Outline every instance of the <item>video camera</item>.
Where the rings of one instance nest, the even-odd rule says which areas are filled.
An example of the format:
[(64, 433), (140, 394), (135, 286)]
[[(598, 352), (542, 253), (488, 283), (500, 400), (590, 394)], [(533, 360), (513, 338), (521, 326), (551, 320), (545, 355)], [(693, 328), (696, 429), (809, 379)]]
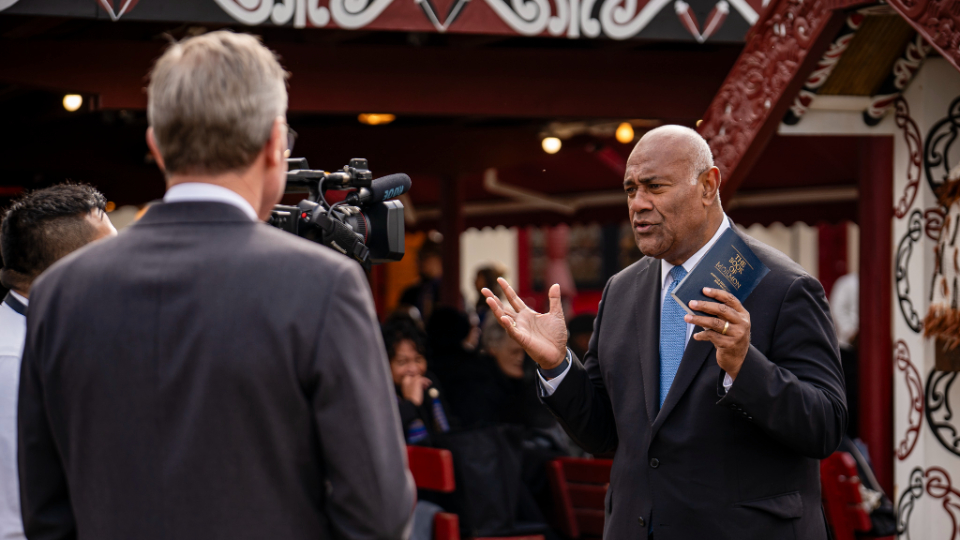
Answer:
[[(370, 265), (401, 260), (405, 252), (404, 235), (404, 207), (400, 201), (392, 200), (410, 189), (412, 180), (405, 174), (393, 174), (377, 179), (373, 178), (366, 159), (354, 158), (341, 171), (329, 172), (309, 169), (306, 158), (287, 158), (286, 193), (308, 193), (308, 197), (295, 206), (275, 205), (268, 224), (334, 249), (358, 261), (367, 270)], [(352, 190), (344, 200), (330, 205), (324, 196), (328, 190)]]

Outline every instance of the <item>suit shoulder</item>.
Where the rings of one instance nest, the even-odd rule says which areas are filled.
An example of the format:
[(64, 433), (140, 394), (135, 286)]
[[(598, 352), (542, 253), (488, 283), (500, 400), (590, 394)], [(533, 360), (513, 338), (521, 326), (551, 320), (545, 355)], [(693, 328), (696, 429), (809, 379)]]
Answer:
[(612, 290), (625, 284), (632, 283), (632, 279), (637, 277), (641, 273), (649, 268), (652, 264), (658, 264), (660, 260), (645, 256), (615, 274), (609, 278), (606, 288)]

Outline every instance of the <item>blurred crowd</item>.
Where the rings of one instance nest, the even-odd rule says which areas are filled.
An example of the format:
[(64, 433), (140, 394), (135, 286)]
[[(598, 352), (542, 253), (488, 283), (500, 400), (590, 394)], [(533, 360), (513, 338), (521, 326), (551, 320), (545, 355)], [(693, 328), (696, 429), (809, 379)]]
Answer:
[[(507, 276), (503, 265), (493, 264), (477, 269), (475, 283), (479, 299), (475, 306), (446, 306), (438, 302), (442, 272), (440, 244), (428, 240), (418, 253), (420, 281), (405, 290), (396, 309), (385, 319), (382, 329), (406, 444), (445, 448), (453, 452), (459, 493), (441, 497), (431, 493), (420, 493), (421, 508), (415, 516), (415, 538), (418, 522), (441, 510), (458, 512), (468, 528), (516, 534), (539, 533), (554, 537), (548, 526), (553, 509), (547, 474), (547, 462), (562, 456), (583, 456), (583, 451), (569, 438), (539, 398), (536, 364), (496, 321), (479, 290), (487, 288), (503, 299), (503, 292), (496, 279)], [(580, 315), (569, 320), (569, 345), (579, 356), (584, 354), (593, 329), (593, 315)], [(476, 515), (476, 508), (486, 508), (506, 491), (516, 491), (517, 496), (507, 504), (498, 503), (498, 512)]]

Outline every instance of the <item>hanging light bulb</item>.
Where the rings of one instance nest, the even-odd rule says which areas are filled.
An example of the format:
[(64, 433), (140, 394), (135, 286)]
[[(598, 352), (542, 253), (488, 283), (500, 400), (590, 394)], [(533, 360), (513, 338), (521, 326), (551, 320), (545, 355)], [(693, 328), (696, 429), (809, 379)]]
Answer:
[(545, 152), (549, 154), (555, 154), (561, 149), (562, 143), (560, 139), (555, 137), (547, 137), (542, 140), (542, 147)]
[(83, 99), (81, 95), (75, 94), (66, 94), (63, 99), (63, 106), (68, 112), (73, 112), (79, 109), (83, 103)]
[(392, 114), (380, 113), (365, 113), (358, 115), (358, 121), (364, 124), (371, 125), (385, 125), (394, 121), (396, 117)]
[(635, 136), (634, 131), (632, 125), (626, 122), (622, 122), (624, 123), (619, 124), (615, 133), (616, 138), (620, 143), (625, 144), (629, 143), (633, 141)]

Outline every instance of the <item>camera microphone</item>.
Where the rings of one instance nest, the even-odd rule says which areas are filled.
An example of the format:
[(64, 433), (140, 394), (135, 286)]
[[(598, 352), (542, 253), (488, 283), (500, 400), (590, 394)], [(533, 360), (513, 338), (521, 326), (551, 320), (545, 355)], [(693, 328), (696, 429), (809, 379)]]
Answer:
[(382, 202), (397, 197), (402, 194), (407, 192), (411, 186), (411, 180), (408, 175), (401, 173), (397, 173), (373, 180), (369, 188), (362, 188), (349, 194), (346, 199), (347, 204), (359, 205)]

